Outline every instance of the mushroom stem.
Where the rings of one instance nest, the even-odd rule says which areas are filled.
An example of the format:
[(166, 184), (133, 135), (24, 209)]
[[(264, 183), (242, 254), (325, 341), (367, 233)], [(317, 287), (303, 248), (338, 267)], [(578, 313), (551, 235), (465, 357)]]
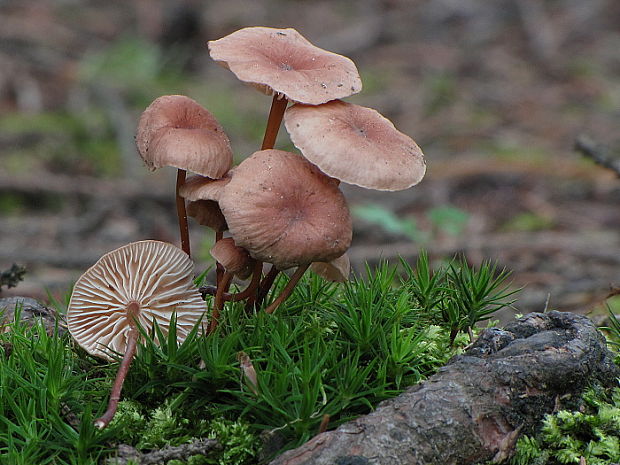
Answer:
[(310, 263), (306, 264), (298, 267), (283, 290), (280, 294), (265, 310), (266, 313), (270, 314), (274, 312), (282, 302), (284, 302), (290, 295), (298, 282), (310, 265)]
[(274, 282), (276, 277), (279, 271), (273, 264), (270, 270), (260, 284), (257, 295), (256, 304), (257, 307), (261, 307), (262, 303), (269, 291)]
[(99, 418), (94, 421), (94, 425), (99, 429), (105, 428), (112, 420), (116, 412), (123, 384), (136, 352), (138, 336), (138, 331), (136, 327), (132, 326), (129, 332), (126, 350), (118, 370), (113, 387), (112, 388), (108, 405), (106, 412)]
[(278, 97), (278, 93), (274, 93), (267, 124), (262, 145), (261, 150), (272, 149), (274, 146), (284, 113), (288, 104), (288, 100), (283, 96)]
[[(223, 300), (228, 301), (235, 302), (243, 300), (249, 297), (252, 293), (256, 293), (259, 286), (262, 268), (262, 262), (257, 262), (255, 265), (254, 273), (251, 281), (243, 291), (233, 294), (225, 292), (223, 295)], [(217, 287), (213, 286), (204, 286), (199, 289), (202, 294), (207, 295), (216, 295), (217, 291)]]
[(248, 291), (247, 295), (242, 298), (247, 298), (245, 307), (248, 312), (252, 310), (257, 299), (260, 286), (261, 279), (263, 266), (263, 261), (257, 260), (253, 271), (251, 283), (245, 291)]
[(181, 248), (187, 255), (191, 257), (190, 248), (190, 244), (188, 224), (187, 214), (186, 210), (185, 199), (179, 195), (179, 190), (184, 184), (186, 176), (186, 171), (181, 169), (177, 169), (176, 192), (176, 205), (181, 241)]
[(231, 295), (230, 301), (239, 301), (248, 298), (248, 302), (254, 303), (257, 293), (259, 286), (262, 273), (262, 268), (263, 262), (259, 261), (256, 261), (250, 283), (245, 290), (239, 293)]
[[(216, 285), (218, 286), (222, 279), (225, 270), (222, 264), (216, 261)], [(221, 240), (222, 240), (223, 236), (223, 232), (221, 231), (216, 231), (215, 234), (215, 241), (216, 243)]]
[(228, 272), (224, 272), (222, 279), (217, 288), (216, 294), (215, 295), (213, 311), (211, 316), (211, 320), (207, 334), (211, 334), (216, 328), (218, 324), (218, 320), (225, 301), (224, 296), (228, 289), (233, 278), (233, 274)]

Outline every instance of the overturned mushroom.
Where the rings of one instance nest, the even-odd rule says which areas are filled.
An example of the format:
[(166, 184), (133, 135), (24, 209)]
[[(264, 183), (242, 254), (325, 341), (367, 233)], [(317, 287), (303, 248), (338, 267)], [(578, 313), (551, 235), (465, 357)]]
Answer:
[(394, 124), (375, 110), (337, 100), (318, 106), (294, 105), (288, 109), (284, 117), (286, 128), (294, 144), (308, 160), (315, 164), (326, 174), (350, 184), (372, 189), (391, 191), (406, 189), (418, 183), (424, 176), (426, 167), (422, 151), (412, 139), (394, 128)]
[(361, 80), (355, 64), (348, 58), (322, 49), (312, 44), (294, 29), (277, 29), (265, 27), (249, 27), (237, 31), (218, 40), (208, 42), (209, 51), (212, 58), (221, 65), (229, 69), (241, 80), (274, 97), (262, 149), (273, 148), (282, 117), (288, 100), (314, 105), (349, 96), (360, 91), (362, 87)]
[(179, 193), (180, 188), (184, 184), (187, 170), (212, 178), (219, 178), (225, 175), (232, 165), (232, 151), (228, 137), (213, 115), (192, 99), (179, 95), (171, 95), (158, 98), (144, 111), (140, 119), (136, 136), (136, 143), (139, 153), (150, 169), (156, 169), (165, 166), (177, 167), (177, 210), (181, 235), (182, 248), (189, 256), (190, 250), (185, 204)]
[(139, 335), (138, 324), (147, 330), (152, 328), (154, 321), (158, 324), (163, 334), (167, 334), (171, 317), (176, 314), (176, 328), (178, 341), (182, 342), (204, 314), (204, 303), (193, 283), (193, 265), (187, 254), (171, 244), (149, 240), (129, 244), (104, 255), (78, 279), (74, 287), (67, 314), (68, 329), (77, 343), (92, 355), (113, 361), (112, 353), (124, 354), (111, 394), (107, 410), (103, 416), (95, 421), (96, 427), (105, 428), (114, 416), (125, 377), (135, 354)]

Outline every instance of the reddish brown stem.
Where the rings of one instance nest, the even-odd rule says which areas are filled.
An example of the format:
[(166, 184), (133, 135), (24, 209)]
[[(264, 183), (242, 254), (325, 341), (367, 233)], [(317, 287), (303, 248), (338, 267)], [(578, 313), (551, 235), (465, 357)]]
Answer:
[(186, 174), (186, 170), (177, 169), (176, 192), (176, 204), (179, 227), (180, 231), (181, 245), (182, 250), (191, 257), (190, 248), (190, 244), (188, 224), (185, 201), (179, 194), (179, 191), (185, 182)]
[(222, 279), (218, 286), (215, 297), (213, 311), (211, 315), (211, 321), (209, 325), (208, 334), (212, 333), (216, 329), (221, 311), (223, 308), (225, 300), (224, 297), (225, 293), (227, 292), (233, 277), (233, 274), (228, 272), (224, 272)]
[(260, 284), (256, 300), (256, 307), (259, 308), (262, 304), (275, 280), (279, 271), (274, 264), (270, 270)]
[[(224, 301), (228, 301), (235, 302), (243, 300), (256, 293), (260, 280), (262, 268), (262, 262), (256, 262), (251, 281), (243, 291), (233, 294), (225, 292), (222, 297)], [(217, 292), (217, 287), (213, 286), (204, 286), (198, 290), (203, 294), (203, 298), (207, 295), (215, 295)]]
[(263, 262), (257, 260), (253, 271), (252, 278), (250, 286), (246, 289), (248, 292), (247, 296), (242, 297), (247, 299), (245, 307), (246, 311), (251, 311), (254, 307), (258, 295), (262, 274)]
[(309, 262), (308, 264), (302, 265), (298, 267), (281, 293), (265, 310), (266, 313), (270, 314), (274, 312), (282, 302), (284, 302), (290, 295), (298, 282), (310, 265)]
[[(224, 268), (221, 263), (217, 262), (216, 263), (216, 286), (218, 286), (221, 281), (222, 277), (224, 273)], [(223, 238), (223, 232), (221, 231), (216, 231), (215, 234), (215, 241), (216, 243)]]
[(232, 296), (231, 301), (237, 301), (242, 300), (247, 298), (249, 303), (250, 300), (253, 306), (254, 301), (255, 301), (261, 278), (262, 274), (263, 262), (257, 260), (254, 266), (251, 282), (245, 290), (240, 293), (236, 294)]
[(274, 147), (277, 136), (288, 102), (285, 97), (279, 98), (277, 92), (273, 98), (262, 145), (261, 150), (271, 149)]
[(112, 388), (107, 410), (102, 416), (94, 421), (94, 425), (98, 428), (101, 429), (105, 428), (112, 420), (116, 412), (122, 389), (123, 384), (136, 352), (138, 336), (138, 328), (132, 327), (129, 332), (126, 350), (120, 365)]

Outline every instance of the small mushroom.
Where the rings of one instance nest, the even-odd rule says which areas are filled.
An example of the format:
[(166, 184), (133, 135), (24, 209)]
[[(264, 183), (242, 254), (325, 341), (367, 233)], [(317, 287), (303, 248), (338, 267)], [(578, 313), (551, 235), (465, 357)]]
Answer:
[(74, 287), (67, 314), (67, 326), (72, 336), (80, 346), (92, 355), (113, 361), (112, 352), (124, 354), (111, 394), (108, 408), (103, 416), (95, 421), (96, 427), (105, 428), (114, 416), (125, 377), (135, 354), (139, 335), (138, 325), (150, 330), (155, 320), (165, 336), (168, 332), (170, 319), (175, 313), (178, 342), (183, 341), (198, 321), (203, 317), (205, 309), (200, 294), (193, 284), (193, 264), (187, 255), (175, 246), (162, 242), (149, 240), (129, 244), (104, 255), (78, 279)]
[(225, 218), (222, 214), (217, 201), (222, 188), (230, 181), (230, 175), (232, 171), (231, 169), (224, 178), (218, 179), (212, 179), (198, 175), (187, 178), (184, 184), (179, 190), (179, 194), (188, 201), (187, 210), (188, 215), (196, 219), (199, 224), (209, 227), (218, 233), (220, 233), (228, 229)]
[(393, 191), (405, 189), (417, 184), (424, 176), (426, 167), (422, 151), (411, 138), (397, 130), (391, 122), (373, 109), (336, 100), (319, 106), (295, 105), (288, 109), (284, 117), (285, 125), (293, 143), (303, 154), (306, 158), (316, 165), (326, 174), (347, 183), (378, 190)]
[(181, 196), (190, 201), (207, 200), (218, 201), (223, 187), (230, 181), (233, 170), (230, 170), (225, 176), (219, 179), (213, 179), (201, 176), (192, 176), (187, 178), (183, 186), (181, 187), (179, 192)]
[[(215, 231), (215, 236), (216, 242), (222, 239), (223, 232), (229, 228), (217, 202), (222, 189), (229, 181), (234, 169), (230, 169), (222, 179), (212, 179), (198, 175), (189, 177), (184, 184), (179, 190), (179, 194), (188, 201), (187, 212), (189, 216), (193, 217), (202, 225), (209, 227)], [(217, 282), (219, 283), (223, 274), (223, 270), (220, 264), (217, 262)]]
[(251, 275), (255, 260), (251, 258), (248, 251), (236, 245), (233, 238), (229, 237), (219, 241), (211, 248), (210, 253), (218, 262), (222, 264), (226, 272), (234, 275), (243, 280), (247, 279)]
[(360, 76), (354, 63), (348, 58), (322, 49), (312, 44), (294, 29), (277, 29), (265, 27), (248, 27), (232, 33), (222, 38), (208, 43), (210, 55), (214, 60), (234, 73), (238, 79), (255, 87), (268, 95), (274, 95), (262, 146), (262, 150), (273, 148), (281, 121), (287, 104), (287, 100), (314, 105), (349, 96), (360, 91), (362, 87)]
[[(224, 272), (216, 290), (209, 332), (213, 331), (217, 325), (220, 313), (226, 300), (235, 301), (242, 300), (248, 297), (257, 290), (261, 275), (262, 263), (258, 262), (251, 257), (248, 251), (236, 245), (233, 238), (229, 237), (217, 241), (211, 249), (210, 252), (215, 260), (222, 265)], [(252, 281), (245, 290), (236, 294), (226, 294), (234, 276), (246, 281), (252, 275)]]
[(210, 200), (198, 200), (194, 201), (189, 201), (187, 205), (187, 215), (195, 219), (200, 225), (209, 227), (217, 233), (215, 234), (220, 234), (228, 229), (226, 221), (217, 202)]
[(156, 169), (165, 166), (177, 167), (176, 201), (182, 248), (190, 256), (190, 248), (185, 203), (178, 193), (184, 183), (187, 170), (212, 178), (223, 177), (232, 166), (232, 151), (228, 137), (213, 115), (192, 99), (179, 95), (161, 96), (149, 105), (140, 118), (136, 135), (136, 143), (138, 152), (149, 168)]

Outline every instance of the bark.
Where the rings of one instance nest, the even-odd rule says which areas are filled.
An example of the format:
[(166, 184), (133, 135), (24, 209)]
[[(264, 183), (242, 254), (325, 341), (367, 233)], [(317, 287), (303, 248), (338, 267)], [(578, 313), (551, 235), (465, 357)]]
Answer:
[(342, 425), (338, 429), (320, 434), (299, 448), (285, 453), (273, 461), (270, 465), (330, 465), (471, 464), (488, 460), (502, 461), (510, 456), (519, 433), (531, 432), (544, 415), (559, 407), (561, 402), (575, 403), (583, 389), (592, 382), (614, 385), (619, 372), (602, 336), (587, 318), (572, 313), (551, 312), (530, 314), (502, 329), (487, 329), (466, 353), (456, 357), (435, 375), (397, 397), (381, 404), (373, 413)]
[(119, 446), (116, 457), (111, 458), (105, 463), (108, 465), (165, 465), (168, 461), (175, 460), (186, 460), (195, 455), (199, 455), (206, 456), (214, 450), (221, 450), (222, 446), (215, 439), (198, 439), (192, 442), (178, 446), (167, 446), (162, 449), (156, 450), (146, 453), (142, 453), (130, 446), (126, 445)]
[(62, 334), (66, 333), (66, 325), (61, 316), (53, 309), (45, 306), (35, 299), (28, 297), (15, 296), (13, 297), (0, 298), (0, 332), (5, 332), (9, 330), (10, 324), (14, 322), (16, 315), (18, 311), (20, 323), (31, 326), (40, 320), (50, 335), (55, 333)]

